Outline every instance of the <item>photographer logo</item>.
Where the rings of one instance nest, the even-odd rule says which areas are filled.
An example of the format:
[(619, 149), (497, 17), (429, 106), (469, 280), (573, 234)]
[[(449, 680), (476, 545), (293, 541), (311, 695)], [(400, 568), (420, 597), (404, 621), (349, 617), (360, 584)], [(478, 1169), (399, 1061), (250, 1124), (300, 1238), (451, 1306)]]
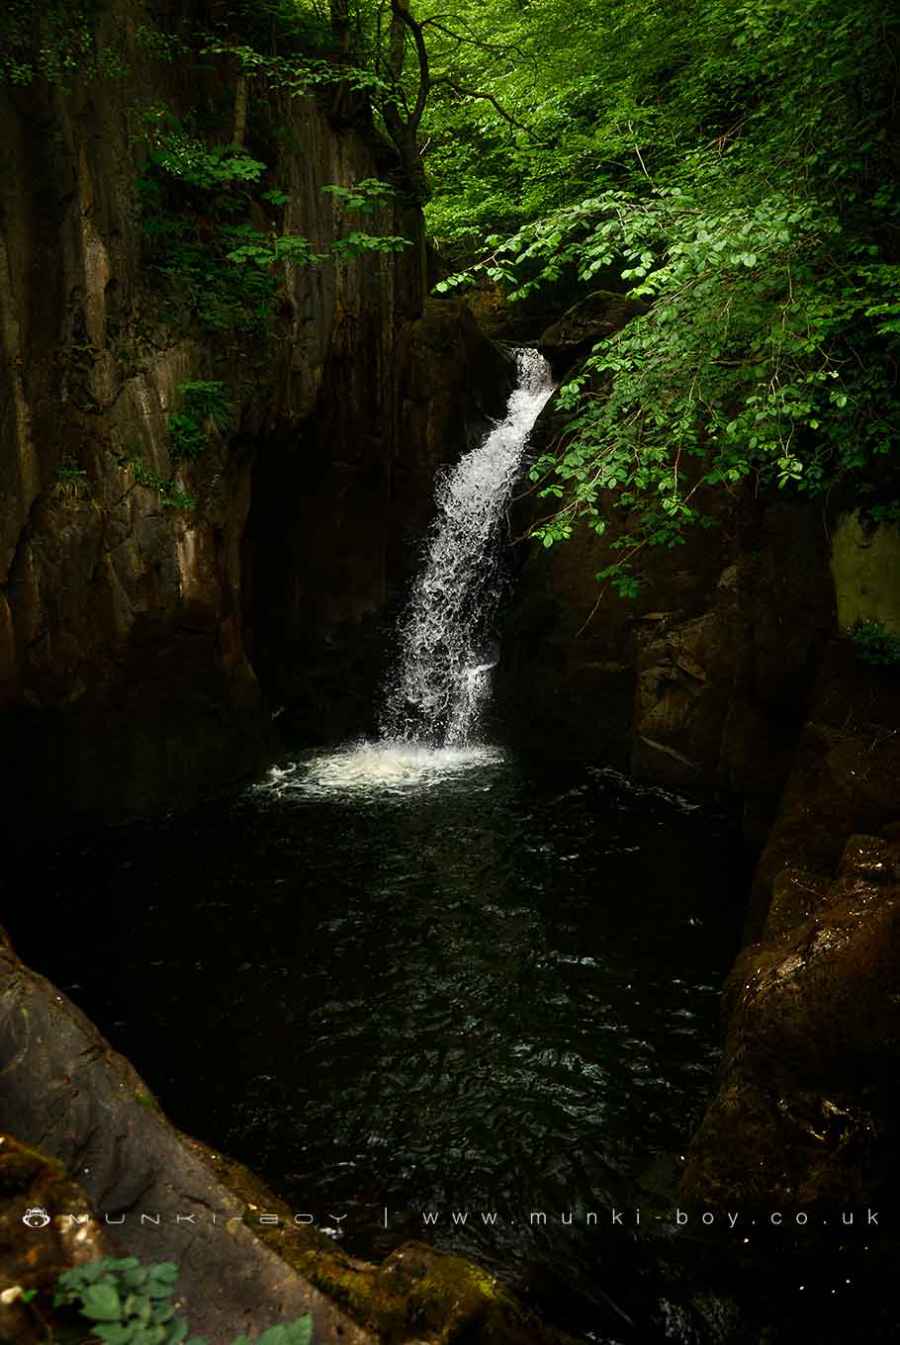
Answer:
[(38, 1229), (46, 1227), (51, 1221), (50, 1217), (45, 1209), (37, 1207), (27, 1209), (21, 1221), (30, 1228)]

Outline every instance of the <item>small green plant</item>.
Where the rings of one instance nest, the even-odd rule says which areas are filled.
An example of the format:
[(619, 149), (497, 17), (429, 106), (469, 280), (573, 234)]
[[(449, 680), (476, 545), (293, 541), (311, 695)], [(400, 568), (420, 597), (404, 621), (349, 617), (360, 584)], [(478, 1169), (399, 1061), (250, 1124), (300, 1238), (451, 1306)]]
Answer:
[(327, 259), (325, 255), (316, 253), (310, 241), (301, 235), (267, 235), (249, 226), (228, 231), (232, 241), (242, 240), (238, 245), (226, 254), (226, 260), (234, 265), (243, 266), (249, 264), (268, 272), (278, 262), (304, 266), (315, 264)]
[[(122, 1259), (104, 1258), (64, 1272), (58, 1279), (54, 1305), (58, 1307), (74, 1307), (91, 1322), (93, 1336), (108, 1345), (179, 1345), (188, 1338), (188, 1323), (176, 1310), (173, 1300), (178, 1274), (176, 1265), (165, 1262), (144, 1267), (136, 1257)], [(312, 1345), (312, 1319), (309, 1315), (290, 1323), (271, 1327), (255, 1338), (256, 1345)], [(248, 1337), (241, 1334), (232, 1345), (249, 1345)], [(207, 1345), (201, 1338), (193, 1337), (187, 1345)]]
[(150, 22), (137, 25), (134, 36), (136, 47), (146, 55), (154, 59), (165, 62), (171, 62), (190, 55), (191, 48), (177, 36), (164, 33), (158, 26)]
[(321, 188), (322, 192), (331, 195), (345, 210), (358, 211), (362, 213), (370, 213), (396, 200), (397, 192), (390, 184), (379, 179), (360, 179), (350, 188), (334, 184), (326, 185)]
[(226, 189), (235, 185), (258, 182), (266, 170), (266, 165), (235, 146), (219, 145), (209, 148), (200, 140), (186, 133), (176, 122), (173, 127), (159, 136), (157, 146), (150, 155), (150, 163), (165, 173), (189, 186), (203, 190)]
[(858, 656), (861, 661), (872, 666), (900, 666), (900, 637), (887, 631), (881, 623), (876, 621), (858, 621), (850, 633)]
[[(175, 323), (194, 320), (207, 332), (237, 332), (266, 337), (270, 332), (286, 270), (333, 263), (339, 265), (372, 252), (397, 252), (411, 245), (408, 239), (351, 231), (320, 252), (307, 237), (283, 231), (275, 216), (289, 203), (290, 194), (267, 180), (268, 166), (234, 144), (209, 145), (166, 108), (156, 105), (143, 110), (140, 135), (148, 147), (146, 164), (136, 184), (142, 217), (146, 264), (163, 278), (163, 319)], [(327, 187), (342, 211), (369, 213), (394, 198), (393, 187), (377, 179), (364, 179), (352, 188)], [(268, 230), (256, 227), (261, 215), (268, 219)], [(181, 435), (187, 427), (176, 425), (176, 432)]]
[(155, 490), (159, 496), (160, 502), (163, 508), (188, 511), (196, 509), (196, 500), (180, 486), (174, 477), (166, 478), (150, 467), (139, 457), (122, 459), (121, 465), (131, 472), (136, 483), (146, 488)]
[(225, 386), (222, 382), (197, 380), (179, 384), (178, 391), (183, 403), (183, 410), (169, 415), (168, 424), (171, 442), (170, 452), (173, 462), (194, 461), (199, 458), (208, 446), (210, 429), (223, 430), (231, 423), (231, 407), (225, 395)]
[(67, 457), (57, 466), (54, 492), (57, 498), (73, 500), (84, 499), (91, 494), (87, 472), (72, 459)]
[(272, 313), (277, 280), (264, 269), (237, 265), (244, 257), (229, 258), (229, 253), (267, 241), (265, 235), (238, 221), (258, 202), (266, 165), (234, 145), (207, 146), (164, 107), (155, 106), (144, 111), (142, 134), (150, 146), (146, 165), (137, 183), (144, 232), (146, 264), (163, 278), (164, 319), (175, 323), (195, 319), (205, 331), (265, 334)]
[(174, 462), (186, 460), (193, 461), (200, 457), (207, 447), (208, 436), (206, 431), (193, 416), (185, 413), (172, 413), (167, 420), (170, 437), (170, 456)]
[(871, 505), (865, 508), (864, 512), (873, 523), (880, 524), (900, 524), (900, 502), (892, 501), (888, 503)]

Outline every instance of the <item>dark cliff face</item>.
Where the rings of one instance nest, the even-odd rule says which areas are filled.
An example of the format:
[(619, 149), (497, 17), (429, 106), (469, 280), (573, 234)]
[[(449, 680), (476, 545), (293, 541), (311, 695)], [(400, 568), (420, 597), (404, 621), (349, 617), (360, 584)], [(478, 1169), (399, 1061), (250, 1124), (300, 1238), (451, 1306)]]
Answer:
[(724, 790), (743, 799), (748, 840), (757, 850), (764, 840), (794, 755), (827, 641), (836, 633), (827, 536), (816, 510), (754, 499), (749, 492), (715, 510), (714, 527), (690, 534), (678, 550), (649, 553), (638, 598), (624, 601), (593, 577), (618, 557), (614, 545), (627, 525), (613, 515), (602, 540), (585, 529), (550, 554), (529, 550), (507, 622), (500, 694), (508, 734), (541, 749), (546, 741), (580, 757), (609, 757), (634, 774), (676, 788)]
[[(742, 808), (748, 856), (755, 864), (746, 925), (747, 944), (728, 982), (725, 1007), (727, 1034), (720, 1087), (691, 1146), (681, 1192), (683, 1199), (710, 1206), (894, 1199), (897, 1190), (896, 1129), (890, 1097), (898, 1061), (896, 1028), (898, 827), (900, 816), (900, 682), (896, 667), (867, 666), (846, 633), (859, 617), (895, 628), (900, 573), (895, 530), (863, 528), (857, 515), (778, 495), (743, 491), (715, 508), (713, 528), (695, 531), (678, 550), (649, 553), (638, 598), (628, 603), (597, 584), (593, 576), (616, 558), (615, 542), (628, 524), (613, 513), (602, 540), (584, 529), (558, 549), (519, 546), (520, 578), (506, 618), (496, 709), (507, 739), (541, 752), (606, 760), (669, 788), (725, 793)], [(552, 443), (562, 427), (551, 401), (536, 429), (534, 451)], [(541, 503), (527, 494), (519, 500), (515, 531), (521, 537), (541, 511)], [(747, 887), (737, 880), (722, 896), (746, 910)], [(811, 1237), (811, 1257), (824, 1245)]]
[[(804, 840), (823, 866), (836, 863), (848, 834), (886, 825), (900, 801), (872, 783), (865, 803), (859, 770), (834, 787), (845, 792), (843, 816), (824, 785), (812, 789), (811, 773), (829, 735), (857, 733), (864, 718), (873, 728), (876, 746), (887, 751), (896, 717), (896, 676), (861, 663), (846, 633), (856, 619), (896, 622), (899, 545), (891, 528), (867, 529), (833, 503), (746, 487), (700, 496), (710, 526), (688, 531), (681, 546), (644, 552), (638, 597), (626, 601), (594, 577), (617, 559), (630, 522), (611, 499), (602, 538), (581, 526), (567, 543), (549, 550), (518, 541), (519, 580), (506, 614), (496, 713), (509, 740), (552, 754), (612, 760), (636, 775), (671, 787), (726, 792), (742, 802), (749, 851), (763, 858), (759, 884), (767, 892), (784, 851), (785, 818), (795, 794), (809, 788), (830, 820), (822, 829), (832, 842)], [(585, 323), (558, 321), (542, 338), (565, 370), (583, 354), (588, 327), (598, 340), (631, 318), (618, 295), (608, 294), (585, 308)], [(551, 399), (537, 423), (530, 448), (533, 456), (551, 450), (565, 432), (566, 420)], [(549, 505), (525, 488), (514, 507), (513, 534), (521, 540)]]
[[(269, 748), (272, 704), (308, 693), (311, 667), (338, 642), (342, 653), (322, 674), (340, 685), (403, 569), (394, 538), (423, 518), (424, 479), (440, 459), (460, 450), (463, 435), (448, 417), (422, 451), (417, 437), (415, 328), (424, 300), (422, 220), (416, 209), (389, 204), (365, 222), (370, 232), (406, 236), (406, 251), (286, 271), (271, 332), (265, 340), (171, 323), (160, 312), (160, 275), (147, 266), (136, 183), (148, 150), (139, 130), (145, 109), (160, 105), (211, 125), (211, 140), (229, 140), (235, 91), (226, 71), (155, 60), (138, 38), (150, 16), (139, 0), (117, 0), (100, 15), (99, 45), (114, 41), (127, 64), (127, 77), (75, 78), (66, 90), (39, 82), (0, 94), (0, 128), (7, 162), (1, 188), (0, 297), (5, 364), (0, 385), (0, 722), (7, 772), (24, 807), (45, 816), (79, 813), (108, 815), (182, 805), (247, 771)], [(367, 128), (336, 127), (312, 98), (253, 95), (256, 123), (277, 129), (266, 152), (278, 185), (289, 197), (282, 226), (322, 250), (347, 231), (333, 197), (320, 189), (383, 176), (385, 151)], [(198, 461), (174, 465), (168, 416), (179, 409), (179, 385), (199, 378), (224, 383), (232, 410), (230, 428), (214, 433)], [(452, 307), (441, 321), (458, 330), (451, 382), (470, 383), (473, 363), (500, 359)], [(157, 484), (174, 475), (196, 507), (176, 508)], [(478, 416), (480, 399), (467, 396), (456, 420)], [(305, 674), (295, 681), (286, 672), (294, 661)]]
[(482, 335), (464, 304), (427, 300), (421, 316), (401, 325), (389, 368), (378, 368), (375, 339), (335, 359), (313, 415), (255, 458), (251, 507), (244, 540), (245, 622), (252, 661), (274, 707), (289, 711), (279, 725), (291, 740), (308, 745), (370, 731), (376, 726), (382, 684), (392, 652), (392, 629), (432, 516), (435, 475), (483, 434), (490, 418), (500, 414), (515, 371), (512, 361)]
[[(616, 558), (614, 544), (627, 525), (613, 514), (602, 540), (585, 529), (553, 551), (521, 545), (519, 581), (506, 618), (498, 691), (498, 716), (508, 739), (546, 753), (611, 760), (637, 776), (672, 788), (722, 792), (740, 803), (749, 853), (758, 860), (749, 933), (760, 930), (774, 879), (784, 865), (799, 861), (831, 874), (850, 834), (880, 831), (900, 814), (896, 744), (900, 688), (895, 669), (866, 666), (846, 634), (852, 592), (873, 620), (896, 600), (897, 571), (885, 568), (879, 579), (865, 565), (867, 554), (883, 540), (878, 532), (857, 541), (853, 518), (829, 516), (815, 503), (743, 491), (714, 511), (712, 528), (695, 530), (677, 550), (648, 553), (638, 598), (624, 601), (593, 577)], [(520, 500), (516, 532), (525, 533), (540, 504), (530, 495)], [(555, 432), (552, 403), (539, 432), (548, 443)]]

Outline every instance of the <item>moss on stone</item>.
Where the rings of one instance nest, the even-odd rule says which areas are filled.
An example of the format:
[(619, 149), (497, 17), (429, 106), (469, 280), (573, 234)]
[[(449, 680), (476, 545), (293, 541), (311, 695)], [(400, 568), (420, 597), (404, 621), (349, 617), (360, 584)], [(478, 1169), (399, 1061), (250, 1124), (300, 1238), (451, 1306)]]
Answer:
[[(354, 1258), (313, 1227), (295, 1225), (290, 1208), (247, 1168), (191, 1140), (190, 1145), (214, 1170), (218, 1179), (245, 1205), (245, 1221), (259, 1239), (360, 1324), (375, 1333), (389, 1345), (424, 1339), (442, 1345), (461, 1345), (462, 1341), (499, 1345), (570, 1345), (571, 1338), (545, 1325), (488, 1271), (460, 1257), (440, 1253), (424, 1243), (407, 1242), (377, 1265)], [(258, 1211), (279, 1216), (279, 1225), (260, 1224)]]
[(900, 635), (900, 529), (895, 525), (883, 524), (873, 528), (864, 527), (858, 511), (841, 517), (832, 537), (832, 566), (840, 627), (848, 631), (859, 622), (872, 622), (880, 624), (889, 635)]

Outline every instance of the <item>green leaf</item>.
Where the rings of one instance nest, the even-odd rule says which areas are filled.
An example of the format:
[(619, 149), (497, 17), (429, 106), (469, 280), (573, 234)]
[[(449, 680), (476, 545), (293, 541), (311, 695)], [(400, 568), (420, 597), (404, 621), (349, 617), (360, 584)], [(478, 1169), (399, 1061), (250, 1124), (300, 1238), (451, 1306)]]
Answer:
[(120, 1318), (122, 1313), (122, 1307), (118, 1292), (111, 1283), (100, 1282), (89, 1286), (85, 1289), (82, 1300), (84, 1315), (98, 1321), (110, 1321)]
[(103, 1323), (93, 1328), (93, 1334), (108, 1345), (129, 1345), (132, 1340), (133, 1329), (131, 1325), (119, 1323)]

